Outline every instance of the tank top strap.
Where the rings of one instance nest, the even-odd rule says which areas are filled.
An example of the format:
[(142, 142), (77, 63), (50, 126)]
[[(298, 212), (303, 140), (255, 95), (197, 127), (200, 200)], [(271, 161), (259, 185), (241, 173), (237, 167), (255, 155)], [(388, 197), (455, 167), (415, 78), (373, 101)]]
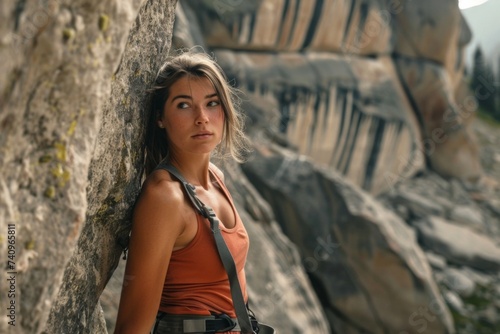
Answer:
[(228, 199), (230, 203), (234, 210), (234, 205), (232, 197), (229, 191), (226, 186), (222, 180), (218, 175), (217, 172), (216, 173), (210, 165), (209, 167), (209, 171), (214, 177), (214, 178), (220, 187), (223, 191), (223, 192)]

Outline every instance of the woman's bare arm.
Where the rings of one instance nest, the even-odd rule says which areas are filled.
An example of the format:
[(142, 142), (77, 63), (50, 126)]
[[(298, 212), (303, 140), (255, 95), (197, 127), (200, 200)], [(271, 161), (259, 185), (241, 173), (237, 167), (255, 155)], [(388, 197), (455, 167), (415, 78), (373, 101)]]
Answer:
[(147, 181), (134, 210), (132, 231), (130, 241), (128, 258), (125, 273), (115, 331), (116, 334), (132, 333), (149, 333), (158, 310), (163, 286), (172, 251), (178, 236), (182, 233), (184, 226), (183, 215), (180, 209), (184, 202), (184, 197), (178, 183), (167, 179), (161, 179), (157, 177)]

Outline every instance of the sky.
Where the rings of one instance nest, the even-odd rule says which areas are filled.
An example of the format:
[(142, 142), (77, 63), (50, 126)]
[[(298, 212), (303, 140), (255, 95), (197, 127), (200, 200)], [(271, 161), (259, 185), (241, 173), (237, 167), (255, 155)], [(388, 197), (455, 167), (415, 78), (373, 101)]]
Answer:
[[(491, 0), (487, 1), (483, 0), (468, 0), (469, 4), (478, 3), (479, 5), (462, 10), (462, 13), (470, 27), (473, 33), (473, 37), (466, 50), (466, 59), (468, 65), (471, 66), (472, 62), (473, 54), (477, 46), (480, 45), (486, 57), (496, 69), (498, 65), (500, 54), (500, 0)], [(465, 0), (461, 0), (460, 3), (461, 8), (465, 6), (466, 4)]]
[(489, 0), (459, 0), (459, 6), (461, 9), (465, 9), (469, 8), (483, 4)]

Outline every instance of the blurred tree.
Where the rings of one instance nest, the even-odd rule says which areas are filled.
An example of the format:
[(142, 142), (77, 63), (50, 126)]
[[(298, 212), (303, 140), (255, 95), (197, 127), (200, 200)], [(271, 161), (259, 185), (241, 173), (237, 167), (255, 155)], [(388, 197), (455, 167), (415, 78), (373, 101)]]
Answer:
[(495, 118), (498, 120), (500, 120), (500, 56), (498, 57), (497, 70), (497, 74), (496, 79), (494, 82), (496, 89), (496, 101)]
[(495, 76), (492, 67), (486, 63), (483, 53), (479, 45), (474, 53), (474, 58), (471, 83), (471, 87), (474, 93), (480, 107), (489, 114), (500, 120), (500, 116), (495, 104), (497, 89), (495, 86)]
[(498, 113), (496, 103), (496, 97), (498, 92), (498, 88), (496, 85), (495, 75), (491, 64), (487, 63), (485, 65), (485, 81), (484, 86), (485, 90), (489, 93), (484, 100), (483, 106), (485, 110), (486, 110), (490, 113), (496, 118), (500, 120), (500, 116)]

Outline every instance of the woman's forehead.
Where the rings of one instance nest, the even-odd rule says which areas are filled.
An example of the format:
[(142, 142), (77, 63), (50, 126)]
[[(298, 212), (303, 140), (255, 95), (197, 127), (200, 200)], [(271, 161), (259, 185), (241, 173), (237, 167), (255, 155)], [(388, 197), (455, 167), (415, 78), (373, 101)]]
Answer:
[(196, 96), (200, 95), (201, 96), (211, 95), (217, 92), (213, 84), (207, 77), (201, 76), (200, 77), (194, 76), (183, 76), (174, 83), (170, 88), (170, 93), (169, 95), (173, 98), (179, 95)]

